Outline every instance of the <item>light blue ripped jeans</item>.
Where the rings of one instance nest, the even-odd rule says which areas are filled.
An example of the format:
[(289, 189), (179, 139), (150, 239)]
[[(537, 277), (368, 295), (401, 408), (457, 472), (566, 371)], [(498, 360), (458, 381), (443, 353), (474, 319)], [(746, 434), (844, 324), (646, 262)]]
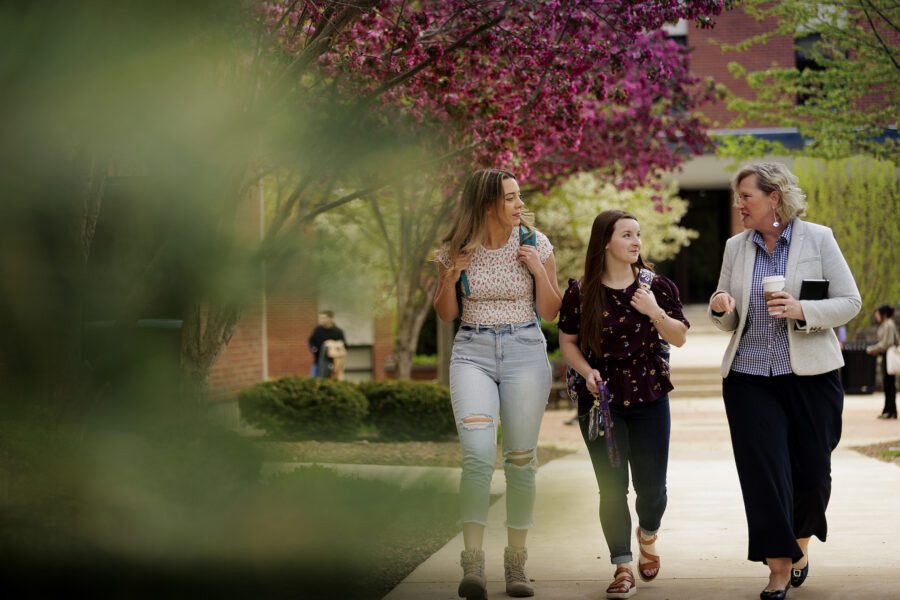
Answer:
[[(452, 404), (463, 453), (463, 468), (460, 486), (462, 523), (487, 524), (490, 488), (496, 456), (498, 419), (502, 426), (502, 440), (507, 489), (507, 527), (518, 529), (531, 529), (535, 496), (536, 448), (540, 427), (551, 385), (551, 371), (546, 352), (546, 341), (536, 322), (494, 325), (462, 324), (455, 338), (450, 363), (450, 383)], [(509, 461), (529, 460), (524, 466)]]

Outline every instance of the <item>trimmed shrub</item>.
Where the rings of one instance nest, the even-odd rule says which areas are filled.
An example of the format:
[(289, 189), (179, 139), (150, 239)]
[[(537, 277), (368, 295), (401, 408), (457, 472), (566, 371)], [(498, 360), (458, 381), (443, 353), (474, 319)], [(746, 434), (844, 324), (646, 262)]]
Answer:
[(448, 388), (437, 384), (399, 380), (397, 381), (377, 381), (360, 383), (359, 387), (369, 401), (369, 420), (377, 427), (381, 438), (387, 440), (439, 440), (454, 436), (456, 429)]
[(293, 439), (338, 439), (356, 436), (367, 415), (368, 405), (366, 398), (354, 384), (320, 378), (298, 377), (286, 377), (261, 383), (242, 391), (238, 397), (241, 414), (245, 421), (275, 436)]

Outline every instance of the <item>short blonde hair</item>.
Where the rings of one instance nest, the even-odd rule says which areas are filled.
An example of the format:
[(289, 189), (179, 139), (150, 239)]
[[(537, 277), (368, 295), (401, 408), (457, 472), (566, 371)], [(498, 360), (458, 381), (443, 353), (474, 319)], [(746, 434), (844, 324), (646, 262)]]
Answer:
[(751, 175), (757, 175), (756, 184), (759, 190), (767, 194), (778, 191), (781, 201), (775, 210), (778, 218), (785, 224), (795, 217), (806, 215), (806, 195), (799, 186), (799, 180), (783, 163), (769, 162), (760, 162), (745, 166), (733, 177), (731, 185), (736, 205), (738, 201), (738, 187), (743, 179)]

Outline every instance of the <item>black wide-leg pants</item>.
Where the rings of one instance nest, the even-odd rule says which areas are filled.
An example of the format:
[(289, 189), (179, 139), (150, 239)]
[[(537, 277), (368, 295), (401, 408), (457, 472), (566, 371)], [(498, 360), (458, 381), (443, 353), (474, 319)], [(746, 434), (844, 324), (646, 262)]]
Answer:
[(742, 491), (749, 532), (748, 559), (752, 561), (788, 557), (795, 561), (804, 555), (795, 540), (815, 535), (824, 542), (827, 534), (826, 510), (831, 494), (831, 454), (839, 442), (844, 395), (837, 370), (823, 374), (810, 376), (787, 375), (777, 376), (760, 376), (731, 372), (723, 381), (723, 393), (735, 460)]

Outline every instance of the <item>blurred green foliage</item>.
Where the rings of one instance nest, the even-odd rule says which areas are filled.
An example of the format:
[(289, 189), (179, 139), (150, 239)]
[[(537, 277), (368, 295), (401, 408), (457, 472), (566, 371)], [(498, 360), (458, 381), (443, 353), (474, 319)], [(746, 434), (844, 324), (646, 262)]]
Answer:
[[(369, 584), (391, 555), (381, 545), (412, 543), (392, 536), (403, 519), (444, 524), (455, 519), (455, 498), (311, 472), (261, 482), (261, 461), (250, 443), (208, 422), (204, 384), (210, 368), (233, 333), (245, 306), (277, 281), (289, 257), (309, 246), (302, 212), (289, 210), (278, 228), (265, 214), (260, 182), (270, 174), (301, 165), (317, 179), (301, 202), (310, 211), (342, 191), (335, 180), (362, 167), (376, 172), (385, 153), (403, 162), (397, 140), (330, 103), (297, 98), (279, 48), (266, 46), (252, 2), (245, 0), (84, 0), (0, 3), (0, 331), (0, 576), (5, 590), (25, 584), (31, 596), (75, 595), (128, 597), (215, 594), (231, 597), (381, 597), (387, 590)], [(356, 389), (328, 423), (342, 434), (365, 416), (366, 400)]]
[(0, 514), (0, 573), (5, 591), (28, 590), (29, 597), (180, 597), (215, 594), (230, 598), (275, 598), (279, 597), (379, 599), (426, 555), (441, 546), (457, 531), (457, 494), (436, 485), (406, 489), (388, 481), (363, 480), (339, 475), (321, 468), (307, 468), (259, 479), (260, 458), (253, 444), (228, 434), (213, 434), (198, 428), (193, 437), (179, 434), (152, 436), (123, 432), (94, 435), (90, 444), (83, 444), (77, 433), (14, 427), (0, 425), (3, 473), (3, 493)]

